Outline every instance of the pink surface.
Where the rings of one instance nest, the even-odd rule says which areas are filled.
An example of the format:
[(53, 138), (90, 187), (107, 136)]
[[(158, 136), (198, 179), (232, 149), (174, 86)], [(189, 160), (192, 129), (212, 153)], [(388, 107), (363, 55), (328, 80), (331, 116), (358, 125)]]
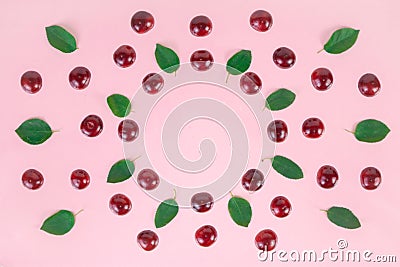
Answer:
[[(350, 249), (370, 250), (377, 254), (395, 254), (399, 257), (398, 236), (400, 219), (398, 209), (400, 180), (398, 176), (399, 118), (398, 61), (399, 25), (397, 1), (337, 1), (329, 3), (318, 0), (308, 1), (179, 1), (18, 1), (4, 0), (0, 20), (2, 39), (0, 52), (2, 81), (1, 129), (0, 230), (0, 267), (88, 266), (267, 266), (258, 260), (253, 238), (260, 229), (271, 228), (278, 234), (278, 249), (314, 249), (318, 251), (334, 247), (339, 238), (347, 239)], [(249, 196), (239, 184), (233, 192), (250, 200), (253, 206), (253, 219), (248, 229), (233, 224), (227, 210), (228, 196), (217, 202), (209, 213), (197, 214), (190, 210), (182, 210), (170, 225), (157, 231), (161, 244), (152, 252), (144, 252), (136, 243), (136, 235), (143, 229), (154, 229), (153, 218), (158, 203), (140, 190), (133, 181), (114, 185), (105, 183), (110, 165), (123, 156), (122, 145), (115, 131), (120, 120), (112, 115), (106, 104), (106, 97), (114, 92), (133, 96), (145, 74), (159, 70), (153, 55), (156, 42), (175, 48), (184, 63), (194, 50), (203, 49), (211, 51), (216, 62), (224, 63), (233, 52), (243, 48), (252, 49), (254, 58), (251, 69), (259, 74), (264, 82), (263, 95), (281, 87), (291, 88), (297, 95), (296, 102), (288, 109), (274, 113), (274, 117), (285, 120), (289, 127), (289, 138), (277, 147), (277, 153), (294, 159), (303, 169), (306, 178), (300, 181), (290, 181), (271, 171), (262, 190)], [(14, 132), (19, 124), (30, 117), (42, 117), (58, 132), (42, 145), (34, 147), (22, 142)], [(316, 54), (333, 30), (343, 25), (362, 29), (356, 46), (342, 55)], [(352, 129), (357, 122), (367, 118), (375, 118), (383, 121), (393, 130), (383, 142), (375, 144), (361, 143), (343, 129)], [(70, 233), (62, 237), (48, 235), (38, 229), (45, 218), (61, 208), (77, 211), (83, 208), (84, 212), (78, 216), (76, 225)], [(66, 56), (47, 44), (44, 27), (54, 24), (63, 25), (77, 37), (79, 50)], [(339, 228), (331, 224), (321, 210), (334, 205), (352, 208), (361, 220), (362, 228), (352, 231)], [(322, 190), (316, 185), (315, 177), (318, 167), (329, 163), (339, 170), (340, 181), (334, 190)], [(147, 10), (155, 16), (156, 27), (146, 35), (136, 35), (130, 27), (130, 17), (138, 10)], [(312, 88), (309, 75), (316, 67), (328, 67), (334, 74), (334, 86), (326, 92), (319, 92)], [(357, 90), (357, 80), (366, 72), (376, 73), (383, 87), (377, 97), (365, 98)], [(275, 20), (271, 31), (261, 34), (251, 29), (248, 22), (250, 14), (257, 9), (269, 10)], [(85, 91), (75, 91), (68, 83), (68, 71), (79, 65), (88, 67), (92, 73), (91, 83)], [(81, 119), (92, 113), (100, 115), (106, 125), (100, 137), (88, 139), (79, 130)], [(213, 32), (207, 38), (195, 38), (189, 32), (188, 23), (197, 14), (209, 15), (214, 25)], [(382, 172), (383, 182), (376, 191), (368, 192), (360, 186), (359, 173), (366, 166), (375, 166)], [(122, 70), (112, 60), (113, 51), (122, 44), (131, 44), (137, 52), (137, 61), (132, 67)], [(29, 95), (20, 88), (19, 78), (27, 70), (36, 70), (43, 76), (43, 88), (37, 95)], [(277, 69), (272, 60), (272, 52), (281, 45), (295, 50), (298, 61), (290, 70)], [(117, 192), (126, 193), (133, 202), (133, 210), (127, 216), (117, 217), (108, 208), (108, 199)], [(323, 137), (317, 140), (307, 140), (301, 133), (301, 123), (312, 115), (322, 119), (326, 127)], [(204, 223), (215, 226), (219, 234), (217, 242), (210, 248), (199, 247), (194, 240), (194, 231)], [(268, 209), (270, 201), (277, 195), (284, 195), (292, 201), (293, 211), (286, 219), (276, 219)], [(21, 185), (21, 174), (30, 167), (40, 170), (45, 178), (45, 185), (38, 191), (29, 191)], [(93, 181), (85, 191), (76, 191), (70, 184), (69, 175), (76, 168), (87, 169)], [(196, 158), (196, 148), (189, 137), (192, 130), (198, 139), (203, 137), (205, 123), (191, 126), (182, 137), (188, 158)], [(224, 134), (217, 126), (206, 126), (218, 146), (226, 146)], [(225, 164), (225, 159), (220, 159), (217, 164)], [(296, 266), (309, 266), (307, 262)], [(336, 262), (336, 267), (346, 263)], [(334, 264), (327, 261), (323, 265)]]

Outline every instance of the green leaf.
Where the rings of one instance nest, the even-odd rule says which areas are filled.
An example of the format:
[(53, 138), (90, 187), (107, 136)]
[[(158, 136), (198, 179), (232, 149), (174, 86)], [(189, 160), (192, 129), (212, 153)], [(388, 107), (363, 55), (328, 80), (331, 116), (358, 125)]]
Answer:
[(252, 59), (252, 55), (250, 50), (240, 50), (240, 51), (234, 54), (227, 62), (226, 69), (228, 73), (234, 75), (238, 75), (243, 73), (247, 70), (248, 70), (251, 64)]
[(65, 53), (70, 53), (76, 50), (77, 49), (76, 40), (73, 35), (68, 32), (68, 31), (61, 27), (56, 25), (54, 25), (45, 28), (48, 41), (53, 47)]
[(285, 177), (291, 179), (300, 179), (304, 177), (303, 173), (301, 169), (296, 163), (289, 159), (285, 157), (277, 155), (272, 160), (272, 166), (275, 170), (276, 171)]
[(356, 30), (351, 28), (342, 28), (337, 30), (333, 33), (328, 41), (324, 46), (324, 50), (329, 53), (332, 54), (339, 54), (344, 52), (352, 47), (355, 43), (358, 37), (360, 30)]
[(22, 123), (15, 131), (22, 140), (27, 143), (32, 145), (36, 145), (41, 144), (51, 137), (51, 136), (53, 132), (49, 125), (44, 121), (40, 119), (36, 118), (32, 119), (29, 119)]
[(228, 208), (230, 215), (234, 222), (240, 226), (247, 227), (248, 227), (252, 217), (252, 209), (249, 202), (246, 200), (242, 198), (233, 196), (229, 201), (228, 204)]
[(113, 164), (113, 165), (110, 170), (107, 179), (107, 183), (119, 183), (124, 181), (130, 178), (135, 170), (135, 166), (133, 161), (123, 159)]
[(124, 117), (130, 113), (131, 111), (131, 105), (130, 100), (126, 97), (120, 94), (114, 94), (107, 97), (107, 102), (109, 107), (114, 115), (118, 117)]
[(354, 134), (357, 140), (364, 142), (373, 143), (381, 141), (387, 136), (390, 131), (390, 130), (384, 123), (374, 119), (368, 119), (363, 121), (362, 121), (357, 124)]
[(341, 227), (348, 229), (356, 229), (360, 227), (361, 227), (360, 221), (359, 220), (353, 213), (353, 212), (346, 208), (342, 207), (331, 207), (327, 212), (328, 219), (333, 223), (338, 226)]
[(283, 88), (281, 88), (272, 93), (268, 96), (266, 100), (265, 107), (273, 111), (276, 111), (284, 109), (288, 107), (295, 101), (296, 95), (291, 91), (287, 89)]
[(156, 44), (155, 56), (156, 58), (157, 63), (161, 69), (168, 73), (172, 73), (176, 72), (179, 68), (180, 64), (180, 61), (178, 55), (171, 49), (167, 47), (163, 46), (159, 44)]
[(179, 208), (177, 202), (173, 199), (168, 199), (164, 201), (158, 206), (155, 216), (155, 220), (154, 220), (156, 228), (160, 228), (163, 227), (173, 220), (177, 214), (179, 210)]
[(65, 210), (61, 210), (49, 217), (44, 221), (40, 229), (48, 233), (55, 235), (63, 235), (69, 232), (73, 227), (75, 223), (75, 216), (72, 212)]

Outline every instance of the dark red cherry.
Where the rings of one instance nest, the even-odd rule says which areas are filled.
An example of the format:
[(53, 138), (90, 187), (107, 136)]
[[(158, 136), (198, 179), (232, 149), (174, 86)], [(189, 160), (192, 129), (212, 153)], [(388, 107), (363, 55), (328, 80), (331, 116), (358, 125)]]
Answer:
[(288, 216), (291, 210), (291, 204), (289, 200), (286, 197), (282, 196), (277, 196), (279, 197), (275, 197), (271, 202), (270, 207), (272, 214), (276, 216), (277, 217), (282, 218)]
[(305, 137), (310, 138), (318, 138), (323, 134), (324, 130), (324, 125), (320, 119), (316, 118), (310, 118), (306, 120), (305, 120), (302, 126), (302, 130)]
[(325, 165), (320, 168), (317, 173), (317, 182), (321, 187), (326, 189), (333, 188), (338, 180), (339, 178), (337, 170), (333, 167), (328, 165)]
[(333, 76), (330, 70), (325, 68), (317, 68), (319, 69), (314, 70), (312, 74), (311, 75), (311, 81), (315, 89), (319, 90), (320, 91), (324, 91), (328, 89), (332, 86), (333, 82)]
[(272, 17), (270, 13), (264, 10), (258, 10), (254, 12), (253, 12), (250, 17), (250, 24), (253, 29), (260, 32), (265, 32), (269, 30), (272, 27), (273, 21)]
[(208, 247), (210, 246), (216, 241), (217, 237), (217, 232), (215, 228), (213, 226), (209, 225), (204, 225), (197, 230), (195, 234), (195, 238), (198, 244), (203, 247)]
[(154, 27), (154, 17), (149, 13), (145, 11), (138, 11), (132, 16), (131, 21), (131, 26), (134, 31), (140, 34), (146, 33)]
[(79, 169), (75, 170), (71, 173), (71, 182), (74, 188), (79, 189), (79, 190), (84, 189), (89, 185), (90, 181), (90, 177), (88, 173), (85, 170)]
[(140, 232), (137, 237), (137, 242), (141, 248), (142, 247), (145, 251), (150, 251), (155, 249), (158, 245), (159, 241), (158, 235), (154, 232), (150, 230), (145, 230), (141, 232)]
[(374, 74), (368, 73), (366, 74), (365, 74), (359, 79), (358, 86), (359, 90), (364, 96), (371, 97), (376, 95), (379, 91), (381, 87), (380, 81), (379, 80)]
[(159, 183), (160, 183), (160, 179), (157, 173), (150, 169), (142, 169), (137, 176), (137, 181), (139, 185), (139, 186), (145, 190), (152, 190), (158, 187)]
[(240, 80), (240, 86), (243, 92), (250, 95), (257, 94), (262, 88), (262, 82), (258, 75), (255, 73), (251, 72), (247, 72), (243, 74)]
[(196, 194), (192, 196), (191, 201), (192, 208), (196, 211), (202, 213), (210, 210), (214, 204), (212, 195), (206, 192), (199, 192), (201, 193), (196, 193)]
[(274, 120), (268, 125), (267, 130), (268, 135), (271, 141), (279, 143), (284, 141), (286, 138), (288, 134), (288, 128), (285, 122), (281, 120)]
[(164, 84), (164, 80), (162, 76), (156, 73), (149, 73), (149, 74), (145, 76), (142, 82), (142, 86), (145, 92), (152, 95), (158, 93), (163, 88)]
[(21, 77), (20, 84), (21, 82), (22, 89), (26, 92), (30, 94), (34, 94), (38, 92), (41, 89), (42, 85), (42, 78), (40, 74), (38, 72), (34, 71), (26, 71)]
[(211, 68), (213, 64), (214, 60), (212, 54), (206, 50), (197, 50), (192, 54), (190, 60), (192, 68), (198, 71), (205, 71)]
[(360, 176), (361, 185), (366, 189), (369, 190), (373, 190), (377, 189), (381, 182), (381, 174), (379, 170), (374, 167), (368, 167), (364, 169), (363, 169)]
[(122, 45), (114, 52), (113, 57), (114, 60), (117, 65), (122, 68), (126, 68), (129, 67), (135, 62), (136, 58), (136, 53), (134, 49), (131, 46), (127, 45)]
[(89, 115), (81, 122), (81, 126), (80, 127), (83, 134), (89, 137), (95, 137), (99, 135), (102, 132), (103, 128), (103, 123), (100, 117), (96, 115)]
[(109, 207), (115, 214), (120, 215), (125, 215), (131, 210), (132, 206), (132, 204), (129, 198), (126, 196), (122, 194), (116, 194), (110, 199), (109, 203)]
[(36, 190), (40, 188), (43, 185), (44, 181), (43, 175), (38, 171), (34, 169), (27, 169), (22, 175), (22, 182), (25, 187), (32, 190)]
[(256, 169), (249, 169), (242, 177), (242, 187), (248, 191), (257, 191), (263, 186), (265, 179), (264, 181), (264, 176), (262, 172)]
[(256, 235), (255, 240), (255, 244), (258, 249), (264, 251), (269, 251), (273, 250), (276, 246), (277, 242), (277, 236), (275, 232), (269, 229), (266, 229), (261, 231)]
[(190, 30), (193, 35), (198, 37), (202, 37), (206, 36), (210, 34), (212, 30), (212, 24), (211, 20), (208, 17), (201, 15), (193, 18), (190, 23)]
[(125, 142), (131, 142), (137, 139), (137, 138), (139, 134), (139, 127), (136, 122), (130, 119), (125, 119), (119, 123), (118, 130), (118, 136)]
[(69, 77), (69, 81), (71, 86), (75, 89), (81, 90), (86, 88), (89, 84), (91, 78), (91, 74), (89, 70), (87, 68), (83, 67), (76, 67), (70, 72)]
[(296, 61), (296, 57), (294, 52), (290, 49), (285, 47), (281, 47), (281, 48), (276, 49), (273, 55), (273, 60), (277, 66), (283, 69), (287, 69), (292, 67), (295, 63)]

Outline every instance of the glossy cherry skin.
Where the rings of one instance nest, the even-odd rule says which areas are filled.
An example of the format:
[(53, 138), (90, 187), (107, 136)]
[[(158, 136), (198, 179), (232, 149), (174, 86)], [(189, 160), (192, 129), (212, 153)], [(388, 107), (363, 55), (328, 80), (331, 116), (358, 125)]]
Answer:
[(376, 76), (376, 75), (370, 73), (366, 73), (368, 74), (364, 74), (359, 80), (358, 85), (359, 90), (364, 96), (369, 97), (375, 96), (379, 91), (381, 87), (380, 81), (379, 80)]
[(120, 215), (126, 215), (132, 208), (132, 204), (129, 198), (123, 194), (114, 194), (116, 195), (112, 196), (109, 202), (109, 207), (115, 214)]
[(209, 225), (205, 225), (201, 227), (195, 232), (195, 238), (198, 244), (203, 247), (208, 247), (215, 243), (215, 242), (217, 238), (217, 232), (215, 228), (213, 226)]
[(142, 86), (145, 92), (152, 95), (158, 93), (163, 88), (164, 84), (164, 80), (162, 76), (156, 73), (148, 73), (144, 78), (142, 82)]
[(252, 13), (250, 17), (250, 24), (253, 29), (259, 32), (265, 32), (269, 30), (272, 27), (273, 21), (272, 17), (270, 13), (264, 10), (257, 10)]
[(206, 192), (199, 192), (201, 193), (197, 193), (191, 197), (191, 205), (193, 209), (194, 210), (201, 213), (209, 211), (212, 208), (213, 204), (214, 204), (212, 195)]
[(132, 16), (131, 21), (131, 26), (133, 30), (139, 34), (143, 34), (147, 32), (153, 28), (155, 23), (154, 18), (151, 14), (145, 11), (138, 11)]
[(86, 188), (90, 183), (90, 177), (88, 173), (85, 170), (79, 169), (75, 170), (71, 173), (71, 182), (74, 188), (81, 190)]
[(190, 23), (190, 31), (194, 36), (199, 37), (204, 37), (210, 34), (212, 30), (212, 24), (211, 20), (208, 17), (201, 15), (193, 18)]
[(42, 87), (42, 78), (40, 74), (38, 72), (34, 71), (26, 71), (21, 77), (20, 81), (22, 89), (26, 92), (30, 94), (34, 94), (38, 92), (39, 92)]
[(268, 135), (271, 141), (279, 143), (284, 141), (286, 138), (288, 134), (288, 128), (285, 122), (281, 120), (274, 120), (268, 125), (267, 130)]
[(142, 169), (137, 176), (137, 182), (141, 188), (142, 188), (145, 190), (153, 190), (158, 187), (158, 186), (160, 183), (160, 179), (157, 173), (150, 169)]
[(277, 197), (276, 197), (272, 200), (270, 205), (270, 209), (273, 215), (274, 215), (277, 217), (282, 218), (288, 216), (291, 211), (291, 204), (289, 200), (285, 197), (283, 196), (279, 196)]
[(256, 169), (249, 169), (242, 177), (242, 185), (245, 190), (250, 191), (258, 191), (263, 185), (265, 180), (264, 177), (263, 173), (260, 170)]
[(89, 85), (91, 77), (91, 73), (90, 72), (87, 68), (83, 67), (76, 67), (70, 72), (69, 77), (69, 81), (71, 86), (75, 89), (80, 90), (84, 89)]
[(192, 68), (198, 71), (204, 71), (208, 70), (212, 67), (214, 60), (212, 55), (209, 51), (205, 50), (198, 50), (192, 53), (190, 60)]
[(287, 69), (292, 67), (295, 63), (296, 61), (296, 57), (294, 52), (290, 49), (285, 47), (281, 47), (281, 48), (276, 49), (273, 55), (273, 60), (275, 64), (279, 67), (283, 69)]
[(324, 165), (318, 170), (317, 175), (317, 182), (322, 188), (329, 189), (334, 187), (339, 178), (339, 176), (337, 170), (333, 167), (328, 165)]
[(118, 130), (118, 135), (121, 139), (122, 141), (127, 142), (131, 142), (135, 140), (136, 140), (139, 135), (139, 127), (136, 122), (130, 119), (125, 119), (119, 123)]
[(81, 124), (80, 128), (83, 134), (89, 137), (95, 137), (99, 135), (102, 132), (103, 128), (103, 123), (100, 117), (96, 115), (87, 115), (89, 116), (85, 117)]
[(314, 88), (320, 91), (324, 91), (328, 89), (332, 86), (333, 82), (333, 76), (330, 70), (326, 68), (319, 68), (315, 70), (314, 70), (312, 74), (311, 75), (311, 81)]
[(122, 45), (114, 52), (113, 57), (114, 61), (119, 67), (124, 68), (130, 67), (135, 62), (136, 58), (136, 53), (135, 51), (131, 46), (127, 45)]
[(316, 118), (310, 118), (305, 120), (302, 126), (302, 130), (305, 137), (315, 139), (315, 138), (319, 138), (323, 133), (325, 128), (323, 123), (320, 119)]
[(141, 248), (142, 247), (145, 251), (151, 251), (155, 249), (158, 245), (159, 241), (158, 235), (154, 232), (150, 230), (145, 230), (141, 232), (140, 232), (137, 237), (137, 242)]
[(22, 175), (22, 182), (25, 187), (31, 190), (36, 190), (40, 188), (43, 185), (44, 181), (43, 175), (38, 171), (34, 169), (27, 169)]
[(253, 95), (258, 93), (262, 88), (262, 82), (260, 78), (256, 73), (252, 72), (245, 72), (241, 77), (240, 82), (240, 86), (243, 92), (249, 95)]
[(381, 180), (382, 180), (380, 171), (374, 167), (368, 167), (364, 169), (363, 169), (360, 175), (360, 179), (362, 187), (367, 190), (373, 190), (377, 189), (381, 182)]
[(273, 250), (276, 246), (277, 242), (277, 236), (275, 232), (269, 229), (266, 229), (261, 231), (256, 235), (255, 240), (255, 244), (258, 249), (264, 251), (269, 251)]

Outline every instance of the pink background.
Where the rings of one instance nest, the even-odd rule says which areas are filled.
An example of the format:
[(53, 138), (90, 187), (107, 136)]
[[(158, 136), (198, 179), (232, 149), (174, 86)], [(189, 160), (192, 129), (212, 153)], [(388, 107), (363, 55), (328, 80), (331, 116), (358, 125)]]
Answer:
[[(0, 235), (0, 266), (8, 267), (65, 266), (265, 266), (270, 263), (259, 262), (253, 238), (259, 230), (271, 227), (279, 236), (277, 249), (291, 250), (336, 248), (338, 238), (346, 238), (350, 249), (371, 250), (378, 254), (396, 254), (399, 258), (398, 237), (400, 219), (398, 209), (400, 180), (398, 176), (398, 143), (400, 131), (398, 101), (400, 94), (398, 88), (399, 34), (398, 1), (306, 1), (229, 1), (225, 0), (179, 1), (63, 1), (41, 0), (33, 1), (3, 0), (0, 21), (2, 40), (0, 49), (2, 84), (1, 124)], [(153, 54), (157, 42), (174, 48), (184, 63), (194, 50), (203, 49), (211, 51), (216, 62), (225, 63), (232, 53), (243, 48), (252, 49), (254, 58), (250, 69), (261, 75), (265, 95), (280, 87), (287, 87), (297, 93), (296, 103), (288, 109), (274, 113), (274, 117), (285, 120), (289, 127), (289, 138), (277, 147), (277, 153), (292, 158), (303, 168), (305, 179), (298, 181), (287, 180), (272, 170), (262, 190), (249, 196), (239, 185), (233, 192), (249, 199), (253, 206), (253, 219), (248, 229), (233, 224), (227, 210), (228, 195), (216, 204), (207, 214), (197, 214), (190, 210), (182, 210), (170, 225), (157, 231), (161, 244), (152, 252), (144, 252), (136, 243), (136, 234), (144, 229), (153, 229), (153, 217), (158, 203), (140, 190), (133, 181), (112, 185), (105, 183), (109, 167), (123, 156), (122, 146), (115, 130), (120, 120), (112, 115), (106, 104), (106, 97), (115, 92), (132, 97), (146, 74), (158, 70)], [(14, 132), (19, 124), (30, 117), (42, 117), (55, 129), (61, 130), (43, 145), (35, 147), (23, 143)], [(333, 30), (344, 25), (362, 29), (356, 46), (343, 55), (316, 54)], [(360, 143), (343, 129), (352, 129), (357, 122), (367, 118), (383, 120), (392, 130), (386, 140), (377, 144)], [(77, 211), (83, 208), (84, 212), (78, 216), (76, 225), (70, 233), (62, 237), (48, 235), (38, 229), (45, 218), (61, 208)], [(79, 50), (69, 55), (58, 52), (47, 44), (44, 27), (58, 23), (70, 30), (77, 37)], [(333, 226), (321, 211), (333, 205), (350, 207), (362, 221), (362, 229), (351, 231)], [(322, 190), (316, 184), (315, 177), (318, 167), (329, 163), (338, 169), (341, 180), (333, 190)], [(130, 27), (130, 18), (137, 10), (148, 10), (156, 19), (155, 29), (144, 35), (136, 35)], [(366, 72), (376, 73), (381, 82), (382, 90), (375, 98), (365, 98), (357, 90), (357, 80)], [(329, 91), (319, 92), (313, 89), (310, 82), (311, 71), (320, 66), (328, 67), (334, 74), (334, 85)], [(92, 81), (85, 91), (72, 90), (68, 82), (68, 71), (79, 65), (88, 67), (92, 73)], [(248, 22), (250, 14), (257, 9), (269, 10), (275, 20), (271, 31), (261, 34), (251, 29)], [(212, 19), (214, 26), (212, 34), (205, 38), (195, 38), (188, 31), (190, 18), (204, 13)], [(375, 166), (382, 172), (383, 182), (376, 191), (367, 192), (360, 186), (359, 173), (366, 166)], [(100, 115), (106, 125), (98, 138), (88, 139), (79, 130), (81, 119), (92, 113)], [(132, 67), (122, 70), (112, 60), (113, 51), (122, 44), (131, 44), (137, 52), (137, 61)], [(28, 95), (20, 88), (19, 80), (24, 71), (37, 70), (43, 76), (43, 88), (37, 95)], [(278, 69), (271, 60), (273, 51), (280, 46), (292, 47), (298, 57), (295, 66), (288, 70)], [(310, 116), (317, 116), (325, 122), (326, 130), (322, 138), (308, 141), (300, 131), (301, 123)], [(134, 208), (127, 216), (117, 217), (108, 208), (108, 199), (117, 192), (126, 193), (133, 202)], [(199, 247), (194, 240), (194, 231), (203, 224), (215, 225), (219, 234), (217, 242), (210, 248)], [(292, 201), (293, 211), (286, 219), (276, 219), (268, 209), (270, 201), (277, 195), (284, 195)], [(21, 175), (27, 168), (37, 168), (45, 177), (45, 183), (39, 191), (29, 191), (21, 185)], [(70, 184), (69, 175), (75, 168), (85, 168), (90, 174), (93, 181), (85, 191), (76, 191)], [(196, 147), (188, 137), (191, 132), (205, 132), (201, 123), (182, 136), (188, 158), (195, 157)], [(209, 133), (218, 142), (224, 142), (224, 134), (214, 126)], [(296, 266), (309, 266), (304, 263)]]

